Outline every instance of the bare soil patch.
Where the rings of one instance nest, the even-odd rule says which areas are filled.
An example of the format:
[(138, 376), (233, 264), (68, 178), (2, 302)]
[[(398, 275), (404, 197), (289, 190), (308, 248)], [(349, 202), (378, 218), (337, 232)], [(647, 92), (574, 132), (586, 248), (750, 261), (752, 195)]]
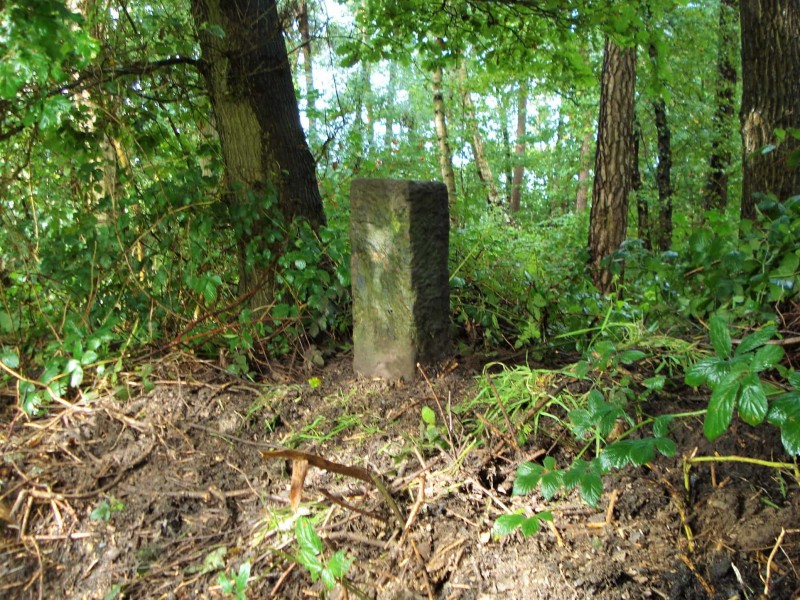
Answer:
[[(771, 469), (736, 463), (694, 466), (688, 498), (683, 484), (683, 457), (696, 449), (698, 454), (744, 455), (784, 461), (779, 438), (768, 428), (735, 427), (713, 446), (703, 438), (701, 421), (682, 422), (675, 430), (680, 455), (606, 477), (604, 498), (597, 508), (586, 507), (575, 494), (546, 505), (540, 496), (512, 497), (510, 493), (517, 464), (547, 452), (566, 465), (571, 451), (555, 431), (518, 449), (497, 432), (479, 444), (467, 434), (449, 408), (474, 395), (476, 369), (463, 366), (404, 385), (358, 379), (345, 356), (331, 359), (323, 370), (254, 384), (235, 379), (213, 364), (178, 356), (160, 361), (151, 377), (156, 387), (145, 393), (140, 380), (131, 380), (132, 397), (123, 402), (110, 395), (84, 398), (68, 406), (55, 405), (48, 419), (25, 420), (8, 397), (2, 413), (0, 481), (0, 598), (222, 598), (219, 572), (233, 574), (245, 560), (252, 566), (247, 598), (295, 598), (323, 596), (324, 588), (289, 558), (296, 553), (289, 496), (291, 461), (263, 459), (261, 451), (292, 447), (344, 465), (364, 467), (381, 474), (406, 522), (399, 524), (376, 487), (363, 481), (311, 466), (304, 485), (302, 511), (322, 516), (317, 529), (329, 555), (342, 548), (354, 561), (349, 573), (351, 591), (338, 586), (329, 597), (482, 599), (486, 598), (726, 598), (799, 598), (800, 586), (800, 495), (795, 481)], [(490, 533), (496, 517), (517, 509), (554, 511), (554, 525), (525, 540), (518, 533), (497, 541)], [(424, 436), (419, 415), (425, 405), (434, 411), (451, 448), (443, 449)], [(699, 407), (696, 401), (659, 398), (655, 412)], [(309, 385), (310, 376), (319, 378), (320, 386)]]

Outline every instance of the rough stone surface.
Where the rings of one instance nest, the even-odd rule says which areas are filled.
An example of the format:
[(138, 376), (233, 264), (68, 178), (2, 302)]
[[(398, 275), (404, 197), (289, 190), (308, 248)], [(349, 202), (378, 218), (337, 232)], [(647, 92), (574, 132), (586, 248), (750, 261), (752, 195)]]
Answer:
[(412, 379), (415, 375), (417, 361), (424, 364), (439, 360), (449, 349), (449, 276), (448, 272), (449, 220), (447, 190), (442, 183), (381, 179), (354, 180), (351, 185), (351, 232), (354, 335), (354, 369), (361, 375), (391, 379)]

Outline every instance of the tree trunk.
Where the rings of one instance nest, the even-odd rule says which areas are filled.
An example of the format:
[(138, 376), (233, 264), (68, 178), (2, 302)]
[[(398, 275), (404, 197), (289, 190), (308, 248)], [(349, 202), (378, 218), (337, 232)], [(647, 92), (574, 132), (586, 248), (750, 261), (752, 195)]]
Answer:
[(479, 129), (474, 107), (469, 90), (467, 88), (467, 77), (466, 64), (463, 60), (459, 69), (459, 79), (461, 86), (461, 94), (468, 128), (470, 129), (470, 138), (479, 178), (486, 188), (487, 199), (489, 206), (500, 206), (500, 195), (484, 148), (482, 136)]
[(642, 184), (642, 177), (639, 165), (640, 144), (642, 136), (639, 120), (634, 116), (631, 164), (631, 188), (636, 196), (637, 222), (637, 229), (638, 237), (642, 242), (644, 250), (652, 250), (652, 241), (653, 235), (647, 199), (641, 192)]
[(313, 64), (313, 59), (308, 8), (308, 4), (307, 0), (299, 0), (296, 9), (296, 17), (300, 36), (301, 50), (303, 58), (303, 69), (305, 86), (306, 102), (306, 116), (308, 120), (308, 135), (311, 140), (316, 139), (316, 108), (315, 104), (316, 92), (314, 87)]
[(659, 216), (658, 221), (659, 225), (657, 235), (658, 248), (663, 252), (670, 249), (672, 242), (672, 199), (673, 191), (671, 183), (671, 154), (670, 131), (667, 120), (666, 107), (664, 99), (658, 99), (652, 103), (654, 113), (658, 144), (658, 161), (656, 175), (659, 203)]
[(275, 0), (192, 0), (192, 11), (197, 26), (203, 59), (202, 68), (214, 111), (221, 144), (228, 192), (225, 197), (238, 239), (240, 271), (240, 292), (250, 294), (252, 308), (268, 308), (273, 296), (273, 270), (279, 248), (274, 239), (275, 227), (270, 198), (274, 196), (281, 216), (287, 224), (298, 218), (306, 218), (314, 229), (326, 223), (317, 183), (314, 163), (304, 137), (281, 25)]
[[(742, 86), (741, 126), (743, 146), (743, 186), (741, 212), (741, 219), (754, 219), (759, 194), (771, 193), (781, 200), (800, 193), (800, 168), (790, 166), (788, 162), (789, 155), (800, 147), (800, 142), (788, 135), (783, 143), (773, 135), (776, 129), (800, 128), (800, 0), (741, 0)], [(773, 144), (778, 147), (764, 152), (765, 147)]]
[(709, 170), (703, 192), (704, 206), (706, 210), (724, 210), (728, 202), (728, 170), (731, 160), (731, 155), (728, 149), (728, 141), (733, 130), (734, 105), (737, 76), (735, 57), (737, 46), (735, 23), (736, 11), (736, 0), (720, 0), (719, 9), (719, 22), (717, 60), (716, 66), (717, 74), (715, 96), (715, 111), (713, 119), (713, 134), (711, 152), (709, 158)]
[(588, 203), (588, 195), (590, 171), (590, 161), (593, 137), (591, 132), (586, 132), (581, 142), (579, 158), (579, 167), (575, 206), (576, 212), (581, 213), (586, 210)]
[(589, 245), (590, 263), (595, 284), (602, 293), (610, 292), (612, 285), (612, 273), (608, 265), (601, 265), (603, 259), (617, 251), (625, 237), (627, 223), (628, 197), (631, 187), (631, 173), (630, 164), (632, 149), (636, 55), (635, 48), (622, 49), (612, 39), (606, 38), (601, 83), (600, 105), (592, 205), (590, 219)]
[(434, 69), (432, 78), (433, 90), (434, 117), (439, 153), (439, 160), (441, 173), (448, 192), (448, 200), (451, 211), (451, 215), (455, 215), (456, 201), (456, 183), (452, 160), (452, 153), (449, 144), (443, 90), (443, 69), (438, 63)]
[(524, 174), (524, 160), (526, 149), (525, 137), (526, 133), (527, 110), (528, 96), (528, 81), (524, 78), (520, 81), (518, 95), (516, 140), (515, 149), (516, 163), (513, 170), (513, 174), (510, 206), (509, 208), (511, 213), (519, 212), (521, 206), (521, 197)]
[[(508, 103), (501, 100), (498, 107), (498, 116), (500, 124), (502, 138), (504, 179), (504, 195), (510, 206), (512, 188), (513, 171), (512, 164), (512, 148), (509, 127), (509, 118)], [(502, 90), (496, 95), (502, 98)]]
[(394, 61), (390, 61), (389, 65), (388, 80), (385, 115), (384, 152), (391, 152), (393, 148), (394, 132), (395, 98), (396, 92), (397, 65)]

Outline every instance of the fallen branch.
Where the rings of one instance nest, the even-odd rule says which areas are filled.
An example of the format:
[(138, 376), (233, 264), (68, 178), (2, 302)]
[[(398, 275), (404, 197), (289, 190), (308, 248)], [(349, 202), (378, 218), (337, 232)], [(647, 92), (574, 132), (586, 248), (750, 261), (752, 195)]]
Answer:
[(331, 472), (361, 480), (367, 483), (372, 483), (379, 491), (386, 501), (396, 518), (400, 527), (404, 523), (404, 519), (399, 508), (390, 494), (386, 486), (379, 475), (365, 468), (346, 465), (328, 460), (318, 455), (291, 449), (284, 449), (273, 451), (261, 451), (262, 458), (269, 459), (282, 458), (297, 461), (307, 461), (309, 465)]

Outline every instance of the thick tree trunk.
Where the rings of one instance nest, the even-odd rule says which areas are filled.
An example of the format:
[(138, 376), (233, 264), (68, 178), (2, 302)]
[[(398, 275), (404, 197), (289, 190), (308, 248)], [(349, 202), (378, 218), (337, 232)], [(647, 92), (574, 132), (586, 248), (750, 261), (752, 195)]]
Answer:
[(612, 285), (612, 273), (608, 266), (601, 264), (603, 260), (618, 250), (625, 237), (627, 223), (628, 197), (631, 187), (631, 176), (632, 130), (633, 126), (636, 54), (635, 48), (622, 48), (608, 37), (605, 44), (602, 74), (594, 184), (593, 188), (589, 238), (590, 263), (595, 284), (602, 292), (610, 292)]
[(439, 65), (435, 66), (432, 76), (433, 98), (435, 127), (439, 152), (439, 160), (441, 173), (448, 192), (448, 198), (451, 211), (451, 215), (455, 215), (456, 203), (456, 183), (452, 160), (452, 153), (449, 144), (443, 90), (443, 68)]
[[(326, 222), (317, 183), (314, 163), (304, 137), (282, 30), (275, 0), (192, 0), (193, 15), (197, 26), (203, 58), (202, 68), (213, 106), (222, 149), (228, 192), (226, 196), (234, 228), (239, 236), (240, 292), (251, 294), (251, 307), (266, 308), (271, 303), (274, 262), (278, 248), (273, 238), (274, 218), (270, 208), (270, 197), (275, 196), (277, 206), (286, 224), (303, 217), (315, 228)], [(215, 34), (218, 27), (225, 35)]]
[(518, 94), (517, 113), (517, 122), (515, 152), (516, 163), (513, 169), (513, 175), (510, 204), (509, 209), (511, 213), (518, 212), (521, 207), (521, 200), (522, 188), (524, 177), (524, 160), (526, 149), (525, 137), (526, 133), (528, 93), (528, 81), (524, 78), (520, 81)]
[(461, 93), (467, 124), (470, 130), (470, 139), (479, 178), (486, 188), (488, 205), (495, 206), (500, 206), (500, 195), (484, 148), (483, 139), (478, 124), (472, 99), (467, 86), (467, 74), (465, 61), (462, 60), (459, 70), (459, 80), (461, 87)]
[(579, 161), (579, 168), (576, 194), (575, 207), (576, 212), (580, 213), (585, 211), (588, 205), (588, 196), (590, 172), (590, 161), (593, 137), (591, 132), (587, 132), (582, 139), (580, 148)]
[[(776, 129), (800, 128), (800, 0), (741, 0), (742, 83), (743, 87), (741, 118), (744, 169), (741, 214), (742, 219), (753, 219), (759, 194), (772, 193), (781, 200), (800, 193), (800, 168), (789, 166), (789, 154), (800, 147), (800, 142), (788, 135), (782, 144), (774, 134)], [(778, 146), (771, 151), (762, 151), (771, 144)]]
[(736, 0), (719, 0), (719, 22), (717, 60), (716, 68), (717, 74), (715, 96), (715, 111), (713, 119), (713, 134), (711, 150), (709, 158), (709, 170), (703, 192), (704, 206), (706, 210), (724, 210), (728, 202), (728, 171), (731, 161), (731, 155), (728, 146), (733, 126), (734, 105), (737, 76), (735, 57), (737, 45), (735, 22), (736, 14)]

